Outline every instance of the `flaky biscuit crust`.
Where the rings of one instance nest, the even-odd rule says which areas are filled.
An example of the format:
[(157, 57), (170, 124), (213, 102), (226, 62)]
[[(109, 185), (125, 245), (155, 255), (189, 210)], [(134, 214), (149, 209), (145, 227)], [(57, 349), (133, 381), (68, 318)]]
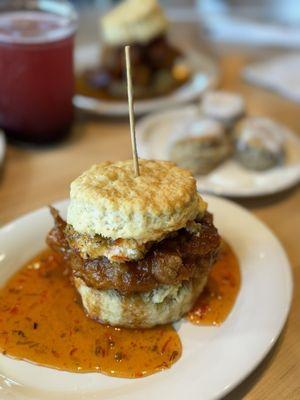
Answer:
[(122, 295), (115, 290), (109, 290), (103, 291), (88, 287), (82, 279), (78, 278), (74, 278), (74, 282), (77, 289), (81, 296), (82, 302), (86, 313), (89, 317), (102, 323), (114, 326), (133, 328), (150, 328), (157, 325), (171, 323), (180, 319), (186, 313), (191, 310), (196, 300), (204, 288), (207, 281), (208, 271), (204, 271), (203, 274), (195, 278), (177, 285), (162, 285), (155, 289), (148, 292), (134, 293), (128, 296)]
[(190, 172), (179, 168), (171, 162), (163, 161), (139, 160), (140, 168), (140, 176), (135, 178), (132, 160), (113, 162), (104, 162), (93, 166), (72, 182), (70, 196), (71, 198), (67, 220), (77, 232), (92, 235), (98, 234), (114, 239), (122, 238), (139, 240), (145, 242), (157, 240), (165, 234), (180, 229), (185, 226), (188, 221), (194, 220), (201, 210), (205, 210), (206, 204), (199, 196), (196, 190), (196, 182)]
[(121, 45), (135, 43), (146, 43), (152, 39), (164, 33), (167, 28), (167, 21), (161, 8), (156, 0), (125, 0), (103, 17), (100, 22), (101, 26), (103, 40), (108, 44), (113, 45)]

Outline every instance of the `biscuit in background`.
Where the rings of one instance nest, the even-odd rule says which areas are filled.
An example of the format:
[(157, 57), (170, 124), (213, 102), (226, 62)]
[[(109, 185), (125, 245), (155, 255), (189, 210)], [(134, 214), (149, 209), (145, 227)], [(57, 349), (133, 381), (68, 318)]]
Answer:
[(231, 155), (232, 147), (229, 139), (225, 133), (225, 130), (221, 123), (215, 120), (200, 116), (182, 127), (170, 136), (169, 151), (169, 155), (171, 160), (181, 167), (189, 169), (194, 175), (202, 175), (210, 172)]
[(262, 171), (273, 167), (280, 164), (284, 161), (284, 126), (270, 119), (265, 117), (249, 117), (242, 120), (234, 129), (233, 137), (235, 148), (235, 158), (245, 167), (253, 170)]
[(214, 119), (218, 121), (224, 125), (226, 129), (231, 129), (234, 125), (241, 117), (245, 115), (246, 109), (244, 98), (240, 95), (236, 93), (222, 90), (217, 91), (211, 91), (204, 94), (201, 101), (200, 107), (202, 112), (206, 117)]

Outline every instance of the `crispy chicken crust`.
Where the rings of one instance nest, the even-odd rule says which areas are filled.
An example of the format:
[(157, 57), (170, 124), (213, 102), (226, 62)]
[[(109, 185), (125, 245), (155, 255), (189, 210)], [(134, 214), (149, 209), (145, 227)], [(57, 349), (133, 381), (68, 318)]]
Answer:
[(111, 262), (107, 257), (89, 258), (83, 259), (79, 253), (70, 246), (66, 232), (68, 231), (67, 224), (52, 207), (51, 212), (55, 221), (55, 227), (48, 233), (47, 242), (52, 249), (62, 254), (69, 262), (73, 272), (73, 276), (81, 279), (90, 287), (102, 290), (115, 289), (124, 294), (135, 292), (142, 292), (151, 290), (163, 284), (169, 285), (178, 284), (201, 275), (211, 267), (216, 260), (220, 244), (220, 237), (212, 222), (212, 215), (207, 212), (201, 220), (201, 229), (195, 233), (182, 229), (176, 232), (174, 237), (169, 237), (159, 242), (154, 243), (143, 259), (137, 261), (123, 262)]

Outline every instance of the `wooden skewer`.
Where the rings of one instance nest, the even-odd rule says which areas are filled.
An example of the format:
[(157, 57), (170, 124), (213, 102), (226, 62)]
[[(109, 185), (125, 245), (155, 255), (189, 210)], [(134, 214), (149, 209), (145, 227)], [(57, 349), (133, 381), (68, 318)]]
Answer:
[(135, 177), (138, 177), (140, 174), (138, 159), (137, 148), (136, 144), (135, 123), (133, 97), (132, 80), (131, 73), (130, 50), (130, 46), (126, 44), (125, 49), (126, 70), (127, 80), (127, 89), (128, 99), (129, 115), (130, 127), (131, 141), (134, 169)]

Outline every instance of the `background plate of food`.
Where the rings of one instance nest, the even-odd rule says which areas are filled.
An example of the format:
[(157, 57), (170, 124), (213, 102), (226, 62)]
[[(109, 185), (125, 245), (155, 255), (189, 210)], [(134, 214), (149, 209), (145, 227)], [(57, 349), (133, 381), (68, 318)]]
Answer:
[(162, 9), (156, 0), (125, 0), (106, 14), (100, 20), (101, 50), (100, 42), (95, 44), (78, 48), (75, 55), (77, 76), (76, 81), (76, 94), (74, 98), (74, 105), (81, 109), (99, 114), (119, 116), (126, 116), (128, 111), (127, 101), (126, 82), (124, 74), (125, 66), (124, 45), (131, 45), (131, 58), (135, 103), (135, 111), (137, 115), (179, 104), (195, 99), (205, 90), (216, 84), (218, 73), (216, 66), (208, 57), (192, 49), (187, 45), (181, 44), (181, 46), (172, 43), (168, 36), (168, 21)]
[(219, 195), (235, 197), (248, 197), (268, 195), (287, 189), (298, 183), (300, 179), (300, 140), (294, 132), (279, 123), (264, 117), (250, 117), (246, 115), (241, 103), (233, 94), (213, 92), (213, 96), (209, 93), (205, 95), (201, 105), (192, 105), (152, 114), (139, 121), (137, 125), (137, 140), (140, 156), (144, 158), (172, 160), (180, 166), (190, 169), (196, 177), (198, 190)]
[[(135, 100), (135, 111), (136, 115), (140, 115), (191, 101), (197, 98), (206, 90), (215, 86), (218, 80), (218, 71), (216, 65), (209, 57), (194, 50), (189, 50), (184, 52), (178, 63), (178, 74), (188, 74), (187, 81), (169, 93), (152, 98)], [(79, 47), (76, 51), (76, 69), (78, 78), (77, 83), (77, 89), (73, 100), (76, 107), (83, 110), (101, 115), (116, 116), (128, 116), (128, 103), (126, 98), (120, 100), (101, 96), (97, 90), (88, 87), (84, 82), (81, 73), (86, 70), (97, 66), (100, 58), (99, 53), (99, 44)], [(133, 77), (133, 86), (135, 84)]]
[[(158, 393), (165, 398), (181, 399), (185, 397), (192, 399), (218, 399), (231, 390), (255, 368), (274, 344), (282, 329), (288, 314), (292, 293), (292, 280), (289, 262), (279, 242), (265, 225), (244, 209), (228, 201), (210, 196), (205, 196), (208, 206), (208, 210), (214, 214), (214, 224), (218, 227), (219, 233), (235, 252), (240, 266), (241, 282), (239, 293), (232, 310), (226, 320), (220, 326), (196, 326), (184, 319), (174, 325), (182, 343), (182, 356), (171, 368), (140, 379), (122, 379), (97, 373), (73, 373), (40, 366), (24, 361), (14, 359), (2, 354), (0, 358), (0, 377), (1, 399), (35, 400), (40, 399), (62, 400), (105, 399), (151, 399), (156, 398)], [(0, 229), (0, 277), (1, 287), (27, 261), (45, 248), (45, 237), (54, 224), (48, 208), (44, 207), (12, 222)], [(32, 290), (47, 278), (55, 280), (50, 273), (39, 275), (38, 271), (41, 266), (32, 261), (9, 295), (18, 297), (27, 283)], [(40, 356), (39, 352), (35, 352), (39, 345), (28, 341), (25, 337), (30, 329), (37, 335), (40, 329), (47, 329), (33, 320), (28, 320), (25, 333), (17, 328), (14, 333), (21, 348), (27, 346), (34, 356)], [(66, 319), (74, 319), (73, 310), (51, 310), (50, 314), (58, 318), (54, 325), (64, 323), (60, 319), (62, 311), (66, 313)], [(64, 219), (70, 202), (66, 200), (55, 205)], [(29, 290), (27, 298), (47, 300), (47, 291), (35, 294)], [(60, 334), (60, 339), (53, 340), (53, 359), (60, 361), (60, 351), (54, 346), (64, 335)], [(17, 322), (18, 309), (21, 305), (16, 304), (11, 310), (11, 314)], [(28, 274), (37, 274), (37, 281), (33, 284), (28, 281)], [(76, 359), (76, 349), (71, 351), (70, 357)], [(7, 313), (2, 301), (1, 313)], [(68, 346), (72, 336), (68, 337), (64, 346)], [(65, 286), (65, 296), (68, 296), (69, 289)], [(27, 317), (35, 311), (32, 306)], [(100, 325), (89, 319), (91, 324)], [(34, 307), (41, 307), (39, 301)]]

